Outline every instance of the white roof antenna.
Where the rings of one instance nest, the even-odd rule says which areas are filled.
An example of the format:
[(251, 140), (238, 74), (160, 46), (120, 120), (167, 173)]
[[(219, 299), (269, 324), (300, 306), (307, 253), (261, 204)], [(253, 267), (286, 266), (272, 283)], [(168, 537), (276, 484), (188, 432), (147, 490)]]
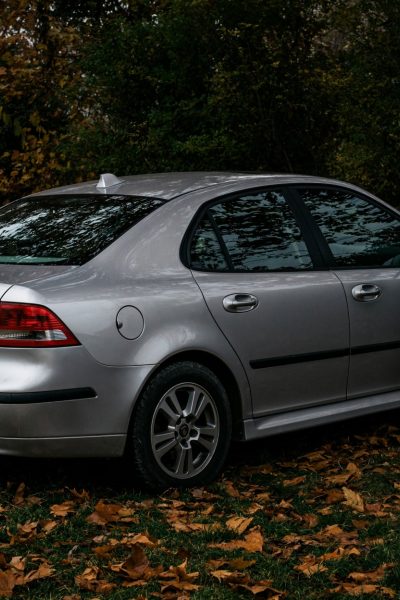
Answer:
[(121, 180), (113, 174), (109, 173), (103, 173), (105, 174), (101, 174), (98, 182), (96, 186), (99, 189), (103, 189), (115, 186), (120, 184), (124, 182)]

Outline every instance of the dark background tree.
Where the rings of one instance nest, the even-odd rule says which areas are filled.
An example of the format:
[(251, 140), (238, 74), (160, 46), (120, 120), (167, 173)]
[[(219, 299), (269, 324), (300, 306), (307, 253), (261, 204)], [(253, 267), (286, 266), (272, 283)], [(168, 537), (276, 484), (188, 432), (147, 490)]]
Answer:
[(400, 7), (388, 0), (242, 0), (15, 0), (0, 9), (0, 200), (50, 185), (97, 177), (99, 172), (112, 171), (118, 174), (171, 170), (210, 169), (294, 172), (337, 176), (366, 186), (396, 204), (399, 179), (396, 162), (400, 147), (400, 57)]

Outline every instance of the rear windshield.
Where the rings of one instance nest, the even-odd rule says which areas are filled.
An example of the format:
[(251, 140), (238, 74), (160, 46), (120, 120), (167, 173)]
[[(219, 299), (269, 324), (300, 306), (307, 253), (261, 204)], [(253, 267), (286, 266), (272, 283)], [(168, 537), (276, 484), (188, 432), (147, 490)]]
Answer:
[(0, 264), (69, 264), (80, 265), (94, 257), (127, 230), (165, 202), (156, 198), (114, 195), (94, 195), (48, 195), (18, 200), (0, 209)]

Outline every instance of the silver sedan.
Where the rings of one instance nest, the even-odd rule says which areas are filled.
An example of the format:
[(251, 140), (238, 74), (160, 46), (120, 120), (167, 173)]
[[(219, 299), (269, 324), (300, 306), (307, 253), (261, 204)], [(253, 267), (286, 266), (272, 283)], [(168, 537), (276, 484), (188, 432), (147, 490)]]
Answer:
[(120, 178), (105, 173), (96, 181), (44, 191), (11, 203), (0, 210), (0, 454), (27, 456), (129, 456), (137, 479), (156, 488), (205, 484), (215, 478), (223, 465), (232, 439), (248, 440), (400, 406), (400, 214), (374, 196), (348, 183), (306, 176), (214, 173), (174, 173)]

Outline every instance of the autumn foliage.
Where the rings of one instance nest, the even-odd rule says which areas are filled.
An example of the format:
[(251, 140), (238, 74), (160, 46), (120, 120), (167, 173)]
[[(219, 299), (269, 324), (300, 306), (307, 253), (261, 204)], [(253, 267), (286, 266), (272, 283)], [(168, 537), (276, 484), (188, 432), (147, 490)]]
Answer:
[[(344, 425), (339, 439), (337, 427), (316, 431), (312, 437), (306, 433), (276, 438), (257, 447), (248, 446), (231, 456), (231, 466), (213, 486), (185, 491), (167, 490), (159, 496), (150, 496), (129, 486), (129, 474), (122, 463), (107, 470), (105, 461), (99, 462), (100, 476), (93, 463), (67, 463), (54, 470), (53, 463), (35, 464), (10, 460), (2, 463), (2, 473), (10, 479), (0, 489), (0, 596), (8, 598), (56, 598), (62, 600), (80, 600), (92, 598), (199, 600), (206, 598), (277, 600), (306, 597), (310, 599), (358, 597), (376, 599), (397, 598), (400, 587), (400, 548), (399, 525), (400, 503), (400, 429), (383, 424), (378, 432), (363, 420), (358, 426), (359, 434), (351, 432), (354, 425)], [(87, 481), (86, 490), (79, 485), (82, 479)]]

